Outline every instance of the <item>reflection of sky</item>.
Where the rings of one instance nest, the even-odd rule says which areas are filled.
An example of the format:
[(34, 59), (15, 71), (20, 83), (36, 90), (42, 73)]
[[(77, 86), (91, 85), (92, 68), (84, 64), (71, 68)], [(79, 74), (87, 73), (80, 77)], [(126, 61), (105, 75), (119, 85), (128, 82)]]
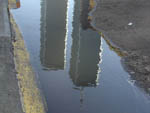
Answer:
[[(66, 20), (66, 32), (65, 45), (66, 43), (65, 48), (65, 68), (67, 64), (67, 61), (68, 57), (66, 56), (70, 56), (66, 54), (68, 53), (72, 53), (69, 51), (72, 49), (66, 49), (69, 48), (67, 45), (72, 45), (72, 40), (68, 40), (71, 39), (67, 37), (71, 37), (72, 33), (72, 27), (73, 15), (74, 5), (74, 1), (72, 0), (68, 0), (67, 5)], [(68, 42), (70, 43), (67, 43)]]
[(35, 65), (39, 65), (37, 63), (39, 60), (38, 55), (39, 57), (40, 45), (40, 13), (41, 11), (40, 6), (41, 8), (40, 3), (41, 0), (21, 0), (21, 7), (19, 9), (15, 10), (11, 10), (12, 14), (13, 12), (13, 17), (14, 17), (17, 23), (18, 24), (24, 38), (26, 46), (30, 54), (31, 63)]

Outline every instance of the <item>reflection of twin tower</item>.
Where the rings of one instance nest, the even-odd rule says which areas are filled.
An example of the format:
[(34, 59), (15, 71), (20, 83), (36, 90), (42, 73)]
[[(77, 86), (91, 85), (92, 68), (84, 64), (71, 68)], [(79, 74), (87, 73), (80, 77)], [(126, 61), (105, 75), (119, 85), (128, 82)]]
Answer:
[[(100, 41), (101, 43), (100, 37), (97, 32), (91, 29), (90, 24), (88, 20), (89, 4), (89, 0), (76, 0), (75, 3), (74, 16), (73, 20), (72, 44), (70, 65), (70, 69), (69, 73), (71, 78), (73, 82), (76, 86), (95, 86), (97, 82), (97, 78), (99, 69), (98, 63), (99, 65), (100, 57), (99, 55), (100, 51)], [(64, 69), (65, 55), (65, 49), (66, 21), (67, 1), (65, 0), (47, 0), (47, 2), (43, 1), (42, 6), (41, 30), (41, 64), (46, 68), (52, 70), (60, 70)]]
[(65, 44), (66, 26), (66, 6), (67, 8), (66, 0), (41, 0), (43, 1), (41, 7), (41, 44), (41, 64), (46, 68), (54, 70), (64, 69), (64, 54)]

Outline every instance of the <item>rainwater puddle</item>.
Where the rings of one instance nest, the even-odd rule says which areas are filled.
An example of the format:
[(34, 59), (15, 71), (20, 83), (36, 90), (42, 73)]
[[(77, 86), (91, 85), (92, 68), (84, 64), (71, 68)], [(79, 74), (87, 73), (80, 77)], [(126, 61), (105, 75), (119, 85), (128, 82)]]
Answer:
[(39, 79), (41, 85), (41, 89), (45, 97), (48, 109), (47, 113), (115, 113), (149, 113), (150, 109), (150, 102), (144, 93), (142, 92), (135, 86), (130, 81), (128, 73), (124, 71), (120, 61), (121, 58), (114, 52), (109, 49), (109, 47), (97, 31), (94, 30), (89, 21), (88, 16), (90, 4), (89, 0), (30, 0), (22, 0), (20, 8), (12, 11), (14, 17), (16, 21), (19, 26), (22, 33), (28, 50), (30, 54), (31, 59), (31, 63)]

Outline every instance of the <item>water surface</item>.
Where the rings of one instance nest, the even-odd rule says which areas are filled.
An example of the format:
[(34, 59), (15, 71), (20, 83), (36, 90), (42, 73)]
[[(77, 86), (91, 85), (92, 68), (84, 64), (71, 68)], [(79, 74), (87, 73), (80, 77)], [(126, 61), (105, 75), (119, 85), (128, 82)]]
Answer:
[(42, 91), (45, 97), (47, 103), (48, 109), (47, 113), (116, 113), (150, 113), (150, 102), (148, 98), (145, 93), (140, 90), (130, 81), (130, 77), (127, 72), (124, 71), (120, 62), (120, 57), (117, 56), (117, 54), (110, 50), (108, 46), (98, 33), (90, 24), (90, 17), (88, 16), (90, 4), (90, 0), (31, 0), (21, 0), (21, 9), (13, 10), (12, 12), (16, 21), (19, 26), (21, 30), (27, 47), (30, 54), (31, 59), (31, 63), (39, 79)]

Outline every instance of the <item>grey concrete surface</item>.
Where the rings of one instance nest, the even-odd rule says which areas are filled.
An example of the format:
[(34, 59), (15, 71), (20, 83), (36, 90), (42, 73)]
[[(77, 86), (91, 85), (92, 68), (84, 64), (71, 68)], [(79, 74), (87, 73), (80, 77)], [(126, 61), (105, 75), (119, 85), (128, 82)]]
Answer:
[(0, 36), (10, 36), (10, 25), (8, 15), (8, 13), (6, 13), (8, 9), (7, 9), (6, 5), (7, 7), (7, 0), (0, 0)]
[(93, 13), (94, 20), (93, 21), (95, 28), (104, 33), (105, 39), (110, 40), (111, 43), (117, 47), (118, 47), (123, 50), (125, 50), (128, 54), (129, 55), (121, 59), (125, 62), (123, 64), (126, 70), (131, 74), (131, 78), (135, 80), (136, 80), (137, 85), (144, 88), (145, 90), (150, 92), (150, 13), (150, 1), (148, 0), (96, 0), (97, 4), (95, 11)]
[(19, 91), (18, 84), (16, 76), (15, 67), (13, 57), (13, 51), (12, 44), (10, 24), (7, 7), (7, 0), (0, 0), (0, 113), (23, 113), (22, 111), (22, 107), (21, 105)]

